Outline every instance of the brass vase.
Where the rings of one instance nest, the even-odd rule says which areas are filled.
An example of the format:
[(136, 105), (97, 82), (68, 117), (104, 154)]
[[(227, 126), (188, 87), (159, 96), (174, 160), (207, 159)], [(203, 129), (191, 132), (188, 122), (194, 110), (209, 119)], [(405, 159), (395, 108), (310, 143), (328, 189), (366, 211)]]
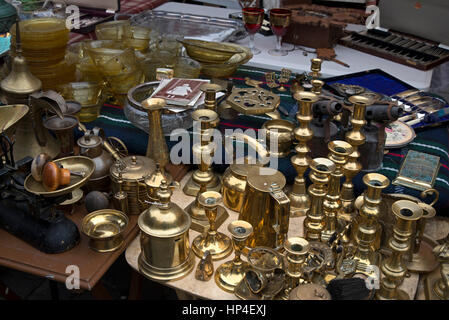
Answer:
[(380, 288), (376, 293), (376, 298), (380, 300), (410, 300), (408, 294), (397, 287), (402, 283), (407, 271), (406, 265), (403, 261), (403, 256), (411, 249), (410, 242), (415, 226), (416, 221), (422, 217), (423, 211), (416, 203), (408, 200), (399, 200), (392, 204), (392, 210), (396, 220), (393, 229), (393, 234), (390, 238), (388, 244), (392, 251), (392, 255), (382, 262), (381, 269), (383, 276), (380, 284)]
[(307, 212), (307, 216), (304, 221), (304, 232), (305, 238), (309, 241), (320, 241), (322, 232), (324, 229), (325, 223), (325, 219), (323, 207), (324, 198), (328, 192), (327, 186), (330, 178), (330, 174), (334, 172), (336, 165), (331, 160), (324, 158), (316, 158), (311, 161), (310, 168), (311, 170), (309, 176), (312, 182), (308, 189), (311, 200), (310, 210)]
[(346, 134), (346, 141), (353, 146), (353, 152), (349, 155), (347, 163), (343, 167), (343, 171), (345, 176), (345, 180), (342, 187), (341, 196), (342, 204), (343, 208), (342, 213), (343, 217), (350, 221), (353, 216), (354, 210), (354, 203), (355, 199), (354, 194), (354, 187), (352, 181), (355, 176), (362, 170), (362, 166), (358, 160), (360, 153), (357, 148), (365, 143), (365, 136), (361, 130), (366, 123), (365, 116), (366, 106), (371, 104), (371, 100), (363, 96), (359, 96), (355, 95), (350, 97), (349, 100), (353, 105), (354, 108), (351, 121), (352, 126), (352, 130)]
[(209, 229), (204, 233), (195, 238), (192, 243), (192, 250), (199, 258), (203, 257), (206, 251), (211, 251), (212, 260), (219, 260), (227, 257), (232, 251), (232, 246), (231, 239), (223, 233), (217, 231), (217, 227), (215, 223), (217, 216), (217, 210), (222, 201), (222, 197), (220, 193), (213, 191), (207, 191), (199, 195), (198, 202), (204, 207), (209, 223)]
[(224, 263), (218, 267), (215, 273), (215, 281), (218, 287), (228, 292), (233, 293), (236, 286), (244, 279), (246, 271), (250, 268), (249, 264), (241, 259), (241, 253), (244, 248), (246, 240), (253, 232), (253, 227), (247, 221), (238, 220), (228, 224), (228, 230), (232, 236), (235, 255), (234, 259)]
[(290, 216), (294, 217), (305, 216), (310, 207), (310, 199), (307, 193), (306, 188), (304, 174), (308, 167), (311, 160), (309, 155), (310, 149), (306, 143), (313, 138), (313, 132), (310, 127), (310, 123), (313, 117), (312, 112), (312, 104), (318, 100), (318, 98), (315, 94), (308, 92), (301, 91), (295, 93), (294, 97), (299, 103), (298, 108), (297, 119), (299, 123), (299, 127), (295, 128), (294, 133), (296, 140), (299, 142), (295, 148), (297, 154), (291, 158), (291, 162), (298, 174), (295, 178), (294, 184), (288, 196), (290, 200)]
[(364, 267), (371, 265), (377, 265), (379, 258), (374, 249), (376, 238), (379, 237), (380, 228), (379, 219), (380, 211), (379, 206), (382, 200), (381, 196), (382, 190), (389, 186), (390, 182), (388, 178), (378, 173), (370, 173), (363, 176), (363, 181), (367, 188), (363, 197), (363, 205), (360, 210), (360, 212), (354, 227), (355, 229), (355, 237), (354, 241), (357, 246), (354, 258), (358, 260), (359, 271), (363, 273), (365, 271)]
[(341, 190), (340, 186), (343, 175), (342, 168), (346, 162), (348, 157), (352, 152), (352, 147), (348, 142), (335, 140), (328, 143), (328, 147), (330, 152), (329, 159), (335, 164), (336, 168), (331, 174), (328, 186), (328, 191), (325, 197), (323, 204), (325, 219), (325, 227), (321, 234), (321, 241), (328, 242), (333, 235), (338, 231), (339, 222), (337, 218), (339, 210), (341, 209), (341, 205), (340, 194)]

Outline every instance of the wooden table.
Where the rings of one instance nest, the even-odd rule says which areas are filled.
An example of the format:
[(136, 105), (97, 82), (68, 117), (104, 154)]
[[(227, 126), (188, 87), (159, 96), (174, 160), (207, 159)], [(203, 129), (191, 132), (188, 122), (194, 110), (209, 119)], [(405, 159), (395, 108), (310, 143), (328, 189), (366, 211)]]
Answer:
[[(195, 267), (193, 271), (185, 277), (181, 279), (162, 283), (176, 290), (179, 298), (190, 298), (194, 297), (202, 299), (221, 300), (237, 300), (238, 298), (233, 294), (228, 293), (220, 289), (216, 284), (213, 278), (206, 282), (200, 281), (195, 279), (195, 271), (197, 264), (201, 259), (195, 256)], [(191, 172), (183, 178), (181, 182), (181, 187), (176, 189), (173, 193), (172, 201), (177, 204), (183, 209), (196, 198), (184, 194), (181, 190), (193, 172)], [(138, 257), (141, 250), (138, 236), (128, 247), (125, 254), (127, 262), (134, 270), (138, 271)], [(415, 273), (411, 273), (410, 277), (405, 279), (400, 288), (406, 291), (412, 297), (414, 297), (417, 289), (419, 279), (419, 275)], [(304, 216), (297, 218), (290, 218), (288, 237), (298, 236), (303, 236), (303, 224)], [(238, 213), (227, 209), (230, 216), (217, 230), (230, 236), (230, 234), (227, 229), (227, 225), (231, 222), (238, 219)], [(233, 253), (225, 259), (214, 262), (214, 271), (223, 263), (233, 259)], [(197, 231), (190, 230), (189, 235), (191, 243), (195, 237), (199, 235)]]
[[(136, 236), (138, 232), (137, 221), (137, 216), (130, 216), (129, 224), (124, 233), (124, 243), (120, 249), (113, 252), (105, 253), (101, 253), (94, 251), (88, 247), (88, 239), (85, 235), (81, 233), (80, 243), (70, 250), (59, 254), (47, 254), (40, 251), (18, 238), (10, 234), (4, 230), (0, 228), (0, 265), (6, 267), (46, 278), (52, 280), (64, 283), (69, 275), (74, 271), (66, 274), (66, 268), (71, 265), (78, 266), (80, 273), (80, 289), (93, 290), (96, 285), (110, 267)], [(85, 205), (77, 206), (74, 215), (67, 215), (77, 226), (80, 231), (81, 222), (86, 213)]]

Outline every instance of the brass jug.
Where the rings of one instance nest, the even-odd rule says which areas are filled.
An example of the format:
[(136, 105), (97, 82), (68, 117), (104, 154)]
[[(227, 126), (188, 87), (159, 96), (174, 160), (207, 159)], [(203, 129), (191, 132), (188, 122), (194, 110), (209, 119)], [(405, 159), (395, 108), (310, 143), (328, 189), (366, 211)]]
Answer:
[(139, 216), (138, 224), (141, 231), (140, 242), (142, 251), (138, 259), (138, 263), (140, 272), (150, 279), (167, 281), (180, 278), (191, 272), (194, 266), (194, 255), (190, 248), (189, 239), (189, 230), (191, 223), (191, 219), (188, 213), (183, 210), (177, 205), (170, 201), (172, 193), (165, 180), (163, 181), (158, 191), (157, 196), (160, 203), (153, 205)]
[(254, 231), (247, 241), (247, 247), (252, 248), (263, 246), (278, 250), (282, 250), (285, 239), (286, 239), (289, 225), (289, 218), (290, 202), (283, 190), (286, 184), (286, 180), (283, 174), (275, 169), (262, 167), (253, 167), (248, 170), (248, 175), (244, 198), (241, 210), (240, 209), (239, 220), (244, 220), (250, 223), (254, 227)]

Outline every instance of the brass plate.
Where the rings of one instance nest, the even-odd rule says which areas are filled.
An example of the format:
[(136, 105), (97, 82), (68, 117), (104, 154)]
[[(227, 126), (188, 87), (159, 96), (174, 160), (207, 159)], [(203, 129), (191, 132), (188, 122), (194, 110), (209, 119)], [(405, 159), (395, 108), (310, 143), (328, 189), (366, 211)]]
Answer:
[(85, 185), (89, 179), (92, 175), (95, 169), (95, 163), (89, 158), (81, 156), (73, 156), (54, 160), (55, 163), (62, 165), (62, 167), (71, 171), (86, 172), (84, 177), (75, 176), (71, 176), (70, 184), (62, 188), (58, 189), (54, 191), (47, 191), (44, 187), (41, 182), (37, 182), (30, 173), (25, 180), (24, 185), (25, 188), (28, 192), (46, 197), (56, 197), (70, 192)]

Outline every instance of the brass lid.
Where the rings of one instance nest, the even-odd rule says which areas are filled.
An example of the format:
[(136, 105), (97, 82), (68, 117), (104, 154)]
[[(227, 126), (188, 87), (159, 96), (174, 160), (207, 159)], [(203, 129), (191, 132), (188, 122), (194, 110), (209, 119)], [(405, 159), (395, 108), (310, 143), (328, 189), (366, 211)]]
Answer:
[(162, 238), (169, 238), (174, 237), (189, 231), (191, 223), (191, 219), (189, 214), (174, 203), (170, 202), (172, 192), (165, 181), (163, 181), (157, 193), (160, 203), (161, 204), (155, 204), (141, 214), (138, 219), (138, 224), (141, 231), (150, 236)]
[(143, 156), (129, 156), (121, 159), (122, 165), (118, 167), (119, 166), (111, 166), (110, 170), (111, 176), (117, 179), (119, 178), (119, 171), (122, 175), (122, 180), (132, 181), (139, 180), (143, 180), (147, 176), (153, 173), (156, 168), (155, 162), (151, 159)]
[(84, 136), (80, 138), (77, 140), (77, 144), (82, 148), (93, 148), (97, 147), (102, 144), (102, 140), (101, 137), (94, 135), (84, 135)]
[(162, 171), (158, 163), (156, 163), (156, 170), (152, 173), (146, 177), (145, 176), (144, 183), (148, 186), (154, 188), (159, 188), (161, 185), (163, 181), (165, 181), (169, 184), (171, 183), (173, 179), (172, 179), (171, 175), (167, 173)]
[(282, 173), (277, 170), (270, 168), (252, 166), (254, 167), (249, 168), (247, 178), (247, 183), (256, 189), (262, 192), (271, 192), (274, 186), (277, 189), (282, 189), (285, 187), (286, 181), (285, 177)]
[(304, 284), (300, 285), (292, 290), (290, 294), (290, 300), (331, 300), (331, 296), (329, 292), (323, 287), (317, 284), (310, 283), (312, 284)]

